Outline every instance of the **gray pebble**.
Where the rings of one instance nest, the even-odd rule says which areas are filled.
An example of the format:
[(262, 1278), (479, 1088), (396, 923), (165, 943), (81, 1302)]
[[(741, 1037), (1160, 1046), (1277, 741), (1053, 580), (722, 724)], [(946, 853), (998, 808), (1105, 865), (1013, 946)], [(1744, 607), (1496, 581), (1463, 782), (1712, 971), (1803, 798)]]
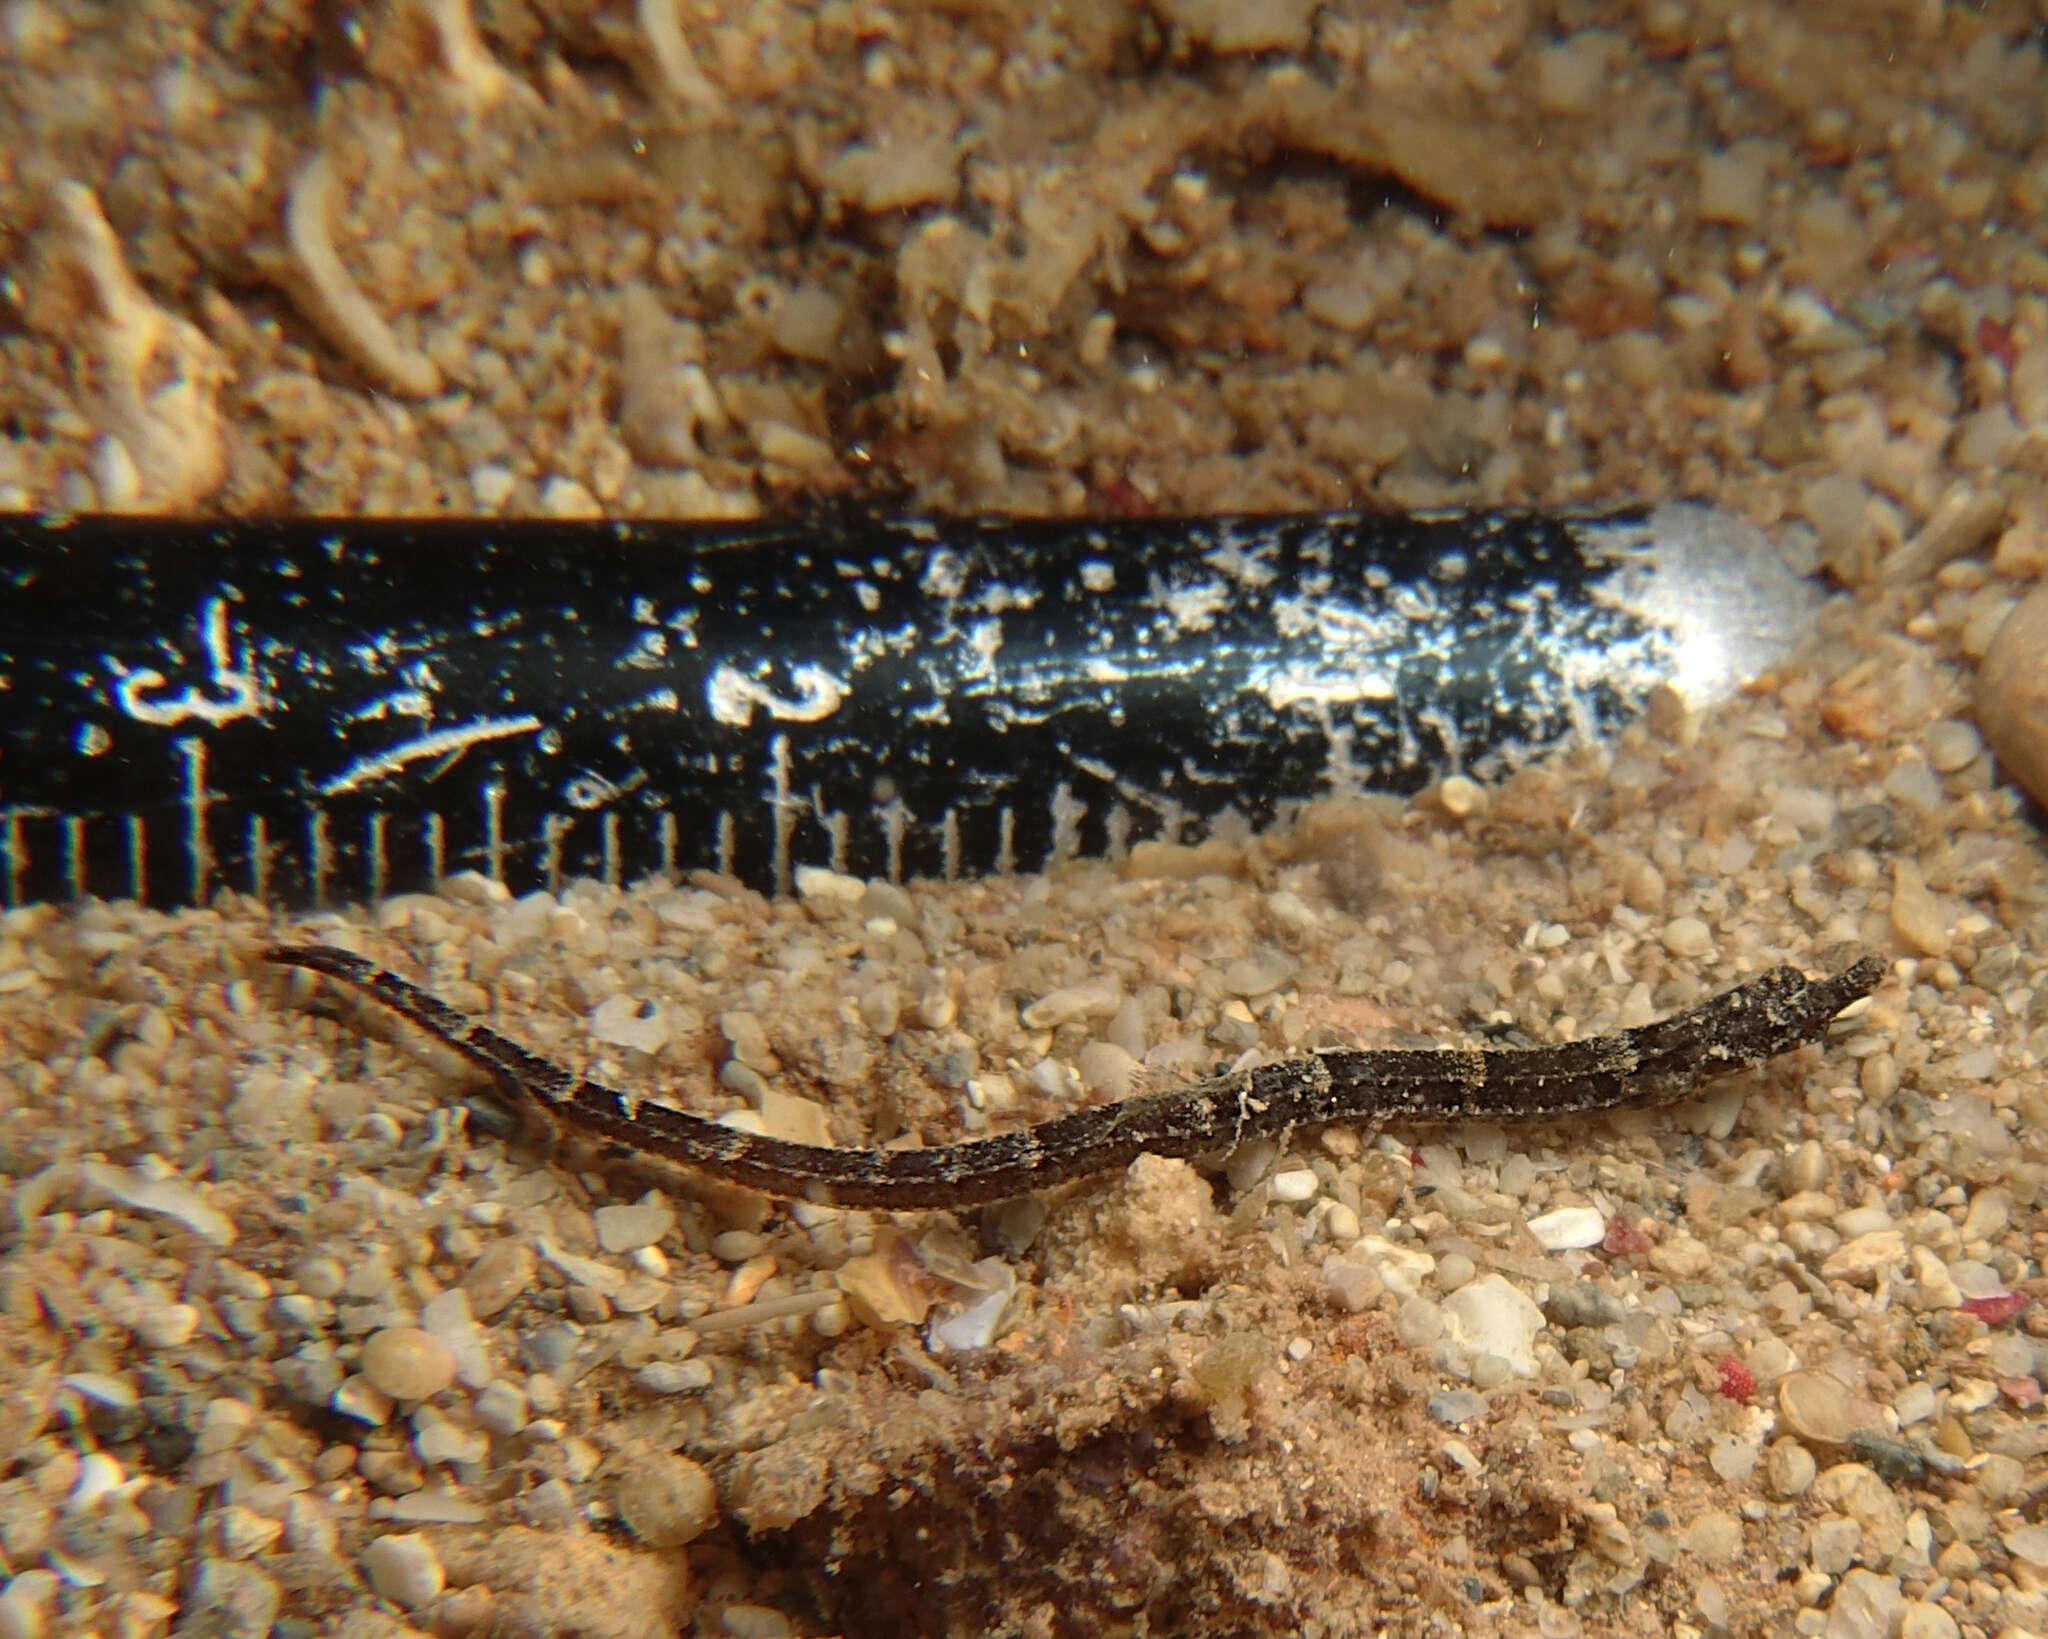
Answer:
[(1237, 959), (1227, 965), (1221, 978), (1227, 993), (1246, 998), (1264, 995), (1278, 989), (1294, 972), (1297, 964), (1294, 959), (1283, 951), (1268, 948)]
[(493, 1433), (505, 1436), (517, 1434), (525, 1428), (529, 1419), (529, 1409), (526, 1393), (518, 1384), (497, 1378), (476, 1395), (474, 1406), (479, 1423)]
[(635, 1380), (651, 1394), (672, 1394), (699, 1392), (711, 1385), (712, 1369), (708, 1362), (698, 1359), (689, 1359), (677, 1362), (652, 1362), (635, 1372)]
[(900, 887), (884, 880), (872, 880), (867, 883), (861, 902), (861, 911), (864, 921), (885, 918), (904, 928), (916, 928), (919, 916), (918, 907), (910, 895)]
[(984, 1209), (981, 1221), (982, 1240), (986, 1248), (1010, 1258), (1021, 1256), (1032, 1243), (1047, 1217), (1048, 1209), (1043, 1198), (1037, 1195), (1026, 1195), (1011, 1200), (995, 1203)]
[(1460, 1426), (1483, 1415), (1488, 1404), (1483, 1396), (1471, 1390), (1459, 1389), (1442, 1392), (1431, 1396), (1427, 1403), (1429, 1413), (1439, 1421), (1453, 1427)]
[(1107, 1099), (1121, 1099), (1128, 1094), (1137, 1064), (1132, 1055), (1122, 1047), (1106, 1040), (1086, 1043), (1077, 1054), (1076, 1066), (1084, 1086), (1096, 1096)]
[(1561, 1327), (1595, 1327), (1620, 1323), (1626, 1312), (1618, 1297), (1589, 1282), (1553, 1284), (1544, 1307), (1545, 1313), (1552, 1322)]

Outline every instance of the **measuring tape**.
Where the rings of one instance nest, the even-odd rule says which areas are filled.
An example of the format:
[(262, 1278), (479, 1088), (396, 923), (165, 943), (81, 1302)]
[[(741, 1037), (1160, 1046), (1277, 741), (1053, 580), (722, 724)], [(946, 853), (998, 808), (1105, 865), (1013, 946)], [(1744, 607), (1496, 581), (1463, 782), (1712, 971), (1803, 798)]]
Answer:
[(1451, 770), (1493, 776), (1563, 741), (1612, 733), (1664, 682), (1700, 704), (1783, 659), (1810, 625), (1818, 597), (1756, 528), (1704, 506), (1670, 504), (1592, 519), (1517, 513), (1091, 522), (838, 520), (780, 525), (347, 520), (205, 523), (127, 518), (0, 518), (0, 896), (6, 904), (97, 895), (165, 906), (203, 904), (224, 887), (290, 907), (379, 898), (470, 869), (517, 891), (711, 868), (781, 893), (805, 863), (888, 880), (1033, 869), (1154, 836), (1185, 842), (1218, 825), (1264, 826), (1298, 801), (1335, 791), (1413, 791)]

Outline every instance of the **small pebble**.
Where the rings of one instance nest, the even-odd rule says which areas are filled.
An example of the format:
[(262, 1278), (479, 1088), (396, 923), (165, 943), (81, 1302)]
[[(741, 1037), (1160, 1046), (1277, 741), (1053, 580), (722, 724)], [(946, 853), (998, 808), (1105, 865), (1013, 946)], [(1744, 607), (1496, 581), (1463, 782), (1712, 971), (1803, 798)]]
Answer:
[(488, 1384), (477, 1395), (474, 1403), (478, 1422), (490, 1432), (506, 1436), (515, 1435), (525, 1428), (529, 1419), (529, 1406), (526, 1393), (519, 1385), (504, 1379), (497, 1379)]
[(1468, 817), (1479, 811), (1485, 801), (1485, 790), (1475, 781), (1464, 775), (1452, 775), (1445, 778), (1438, 788), (1437, 797), (1440, 805), (1446, 813), (1456, 818)]
[(1242, 1142), (1232, 1151), (1224, 1165), (1225, 1176), (1234, 1194), (1244, 1194), (1268, 1174), (1279, 1154), (1281, 1148), (1275, 1140), (1261, 1138)]
[(1696, 1518), (1686, 1529), (1682, 1540), (1686, 1549), (1710, 1565), (1723, 1566), (1733, 1563), (1740, 1554), (1742, 1546), (1742, 1525), (1733, 1515), (1721, 1510), (1708, 1510)]
[(670, 1452), (648, 1452), (628, 1461), (618, 1472), (616, 1497), (619, 1516), (640, 1540), (655, 1548), (678, 1548), (701, 1536), (719, 1518), (716, 1489), (708, 1473), (694, 1461)]
[(863, 903), (869, 887), (862, 879), (817, 866), (803, 865), (797, 867), (794, 874), (794, 884), (799, 900), (823, 907), (849, 907)]
[(502, 1311), (514, 1297), (532, 1286), (537, 1270), (537, 1259), (531, 1249), (521, 1240), (504, 1238), (492, 1242), (484, 1248), (462, 1278), (461, 1284), (469, 1299), (471, 1313), (478, 1318), (490, 1318)]
[(1795, 1146), (1787, 1156), (1781, 1176), (1781, 1188), (1788, 1195), (1817, 1190), (1827, 1175), (1828, 1165), (1825, 1152), (1818, 1140), (1808, 1139)]
[(1827, 1444), (1845, 1444), (1853, 1433), (1870, 1423), (1866, 1411), (1839, 1380), (1816, 1370), (1789, 1373), (1778, 1384), (1779, 1407), (1788, 1431), (1802, 1439)]
[(1476, 1266), (1471, 1258), (1461, 1252), (1449, 1251), (1439, 1260), (1435, 1274), (1438, 1288), (1445, 1293), (1456, 1291), (1470, 1282), (1477, 1273)]
[(1816, 1460), (1808, 1450), (1796, 1440), (1787, 1438), (1775, 1441), (1766, 1453), (1765, 1464), (1766, 1481), (1773, 1495), (1788, 1500), (1803, 1495), (1812, 1487), (1818, 1471)]
[(640, 1368), (634, 1375), (641, 1387), (652, 1393), (665, 1395), (698, 1392), (710, 1386), (712, 1379), (712, 1369), (708, 1362), (697, 1358), (675, 1362), (653, 1362)]
[(665, 1202), (656, 1197), (629, 1204), (614, 1204), (598, 1207), (592, 1215), (600, 1245), (606, 1253), (621, 1255), (654, 1245), (663, 1239), (675, 1224), (675, 1213)]
[(1589, 1282), (1552, 1284), (1544, 1309), (1554, 1324), (1565, 1329), (1616, 1324), (1624, 1318), (1626, 1310), (1618, 1297)]
[(1323, 1267), (1323, 1279), (1339, 1303), (1350, 1313), (1362, 1313), (1385, 1289), (1375, 1271), (1360, 1264), (1334, 1259)]
[(1497, 1273), (1467, 1283), (1441, 1305), (1446, 1337), (1475, 1355), (1488, 1354), (1501, 1358), (1518, 1376), (1534, 1377), (1537, 1367), (1532, 1344), (1545, 1323), (1542, 1312), (1526, 1294)]
[(788, 1618), (779, 1611), (760, 1605), (735, 1604), (726, 1606), (720, 1613), (719, 1624), (727, 1639), (787, 1639), (793, 1631)]
[(1528, 1221), (1529, 1234), (1546, 1250), (1555, 1251), (1589, 1248), (1600, 1244), (1605, 1235), (1606, 1223), (1604, 1215), (1597, 1209), (1589, 1206), (1559, 1208)]
[(1661, 940), (1667, 950), (1674, 955), (1689, 958), (1696, 958), (1708, 955), (1713, 949), (1712, 932), (1702, 920), (1688, 916), (1680, 916), (1666, 923), (1661, 934)]
[(189, 1341), (196, 1330), (200, 1316), (197, 1307), (184, 1303), (160, 1303), (146, 1306), (137, 1317), (134, 1328), (137, 1338), (149, 1347), (166, 1349), (180, 1347)]
[(1952, 719), (1946, 719), (1933, 725), (1925, 736), (1925, 749), (1929, 763), (1938, 773), (1954, 773), (1966, 768), (1978, 758), (1983, 748), (1981, 736), (1970, 723)]
[(596, 1041), (649, 1054), (657, 1053), (669, 1041), (671, 1030), (668, 1015), (657, 1001), (621, 993), (608, 998), (592, 1011), (588, 1025), (590, 1035)]
[(1901, 1268), (1907, 1262), (1904, 1235), (1899, 1230), (1883, 1230), (1860, 1235), (1846, 1242), (1824, 1258), (1820, 1271), (1823, 1278), (1867, 1286), (1874, 1285), (1882, 1272)]
[(1709, 1463), (1719, 1477), (1732, 1485), (1741, 1484), (1755, 1470), (1759, 1456), (1758, 1447), (1751, 1441), (1737, 1435), (1725, 1435), (1716, 1439), (1709, 1452)]
[(1274, 1173), (1270, 1181), (1272, 1196), (1277, 1202), (1298, 1203), (1310, 1200), (1317, 1194), (1321, 1180), (1311, 1168), (1296, 1168)]
[(1138, 1063), (1127, 1050), (1111, 1041), (1093, 1041), (1082, 1046), (1076, 1057), (1076, 1068), (1083, 1084), (1089, 1092), (1100, 1099), (1120, 1100), (1129, 1093)]
[(1955, 1618), (1937, 1604), (1925, 1600), (1914, 1601), (1907, 1605), (1898, 1633), (1898, 1639), (1959, 1639), (1960, 1628)]
[(2005, 1526), (2000, 1533), (2001, 1539), (2014, 1557), (2033, 1567), (2048, 1568), (2048, 1525), (2020, 1522)]
[(1457, 1389), (1438, 1393), (1430, 1397), (1427, 1408), (1431, 1416), (1450, 1426), (1460, 1426), (1485, 1414), (1487, 1402), (1482, 1395), (1467, 1389)]
[(388, 1535), (374, 1540), (362, 1551), (361, 1562), (372, 1587), (382, 1597), (408, 1610), (420, 1610), (437, 1599), (445, 1587), (445, 1573), (436, 1551), (425, 1535)]
[(1276, 949), (1267, 949), (1233, 961), (1225, 967), (1222, 977), (1223, 988), (1231, 995), (1248, 998), (1267, 994), (1279, 988), (1294, 972), (1297, 964), (1294, 958)]
[(1405, 1300), (1397, 1311), (1395, 1325), (1397, 1336), (1411, 1349), (1421, 1350), (1431, 1347), (1443, 1334), (1443, 1319), (1440, 1307), (1427, 1298), (1416, 1296)]
[(450, 1387), (457, 1369), (454, 1353), (442, 1339), (416, 1326), (389, 1327), (372, 1335), (362, 1346), (360, 1365), (364, 1377), (380, 1392), (400, 1402), (422, 1401)]
[(1945, 955), (1950, 945), (1948, 920), (1941, 902), (1926, 885), (1916, 862), (1903, 856), (1894, 861), (1892, 901), (1890, 919), (1893, 930), (1910, 949), (1929, 956)]
[(2003, 770), (2040, 803), (2048, 804), (2048, 582), (2041, 583), (2006, 616), (1979, 666), (1975, 696), (1977, 722)]

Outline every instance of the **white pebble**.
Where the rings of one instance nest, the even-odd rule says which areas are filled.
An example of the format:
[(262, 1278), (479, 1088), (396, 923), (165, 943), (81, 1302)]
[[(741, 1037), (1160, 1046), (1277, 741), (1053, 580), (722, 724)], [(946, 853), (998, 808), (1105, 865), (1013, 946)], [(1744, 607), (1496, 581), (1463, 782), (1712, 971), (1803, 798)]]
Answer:
[(184, 1303), (155, 1303), (144, 1308), (136, 1319), (134, 1330), (139, 1340), (153, 1348), (177, 1348), (189, 1341), (194, 1334), (200, 1317), (197, 1307)]
[(1436, 1268), (1436, 1259), (1430, 1254), (1418, 1249), (1396, 1245), (1380, 1237), (1368, 1235), (1360, 1239), (1349, 1251), (1349, 1258), (1363, 1261), (1378, 1277), (1387, 1290), (1403, 1297), (1415, 1296)]
[(825, 907), (848, 907), (860, 904), (866, 897), (867, 883), (860, 878), (832, 871), (826, 868), (806, 865), (797, 867), (794, 874), (794, 883), (800, 900)]
[(1475, 1355), (1488, 1354), (1501, 1358), (1518, 1376), (1531, 1377), (1537, 1372), (1532, 1343), (1545, 1324), (1541, 1310), (1524, 1292), (1496, 1273), (1470, 1282), (1451, 1295), (1441, 1306), (1447, 1338)]
[(588, 1032), (595, 1041), (650, 1054), (658, 1052), (669, 1040), (671, 1029), (668, 1017), (659, 1002), (621, 992), (610, 997), (596, 1007), (589, 1016)]
[(361, 1558), (365, 1573), (377, 1594), (408, 1610), (419, 1610), (438, 1598), (445, 1585), (445, 1573), (432, 1543), (422, 1535), (394, 1535), (377, 1538), (364, 1549)]
[(975, 1286), (963, 1289), (960, 1301), (942, 1305), (934, 1312), (927, 1330), (927, 1344), (934, 1353), (969, 1352), (987, 1348), (992, 1344), (1015, 1293), (1017, 1279), (1009, 1265), (994, 1257), (974, 1262), (965, 1273), (974, 1279)]
[(1529, 1220), (1528, 1227), (1532, 1237), (1546, 1250), (1557, 1251), (1588, 1248), (1600, 1244), (1604, 1237), (1606, 1228), (1604, 1214), (1591, 1206), (1576, 1206), (1557, 1209)]
[(1312, 1169), (1296, 1168), (1275, 1173), (1270, 1180), (1272, 1196), (1277, 1201), (1291, 1203), (1304, 1202), (1314, 1198), (1320, 1186), (1320, 1179)]
[(75, 1515), (91, 1512), (108, 1496), (118, 1491), (127, 1478), (118, 1460), (108, 1453), (95, 1451), (86, 1454), (79, 1465), (77, 1478), (65, 1500), (64, 1507), (66, 1513)]

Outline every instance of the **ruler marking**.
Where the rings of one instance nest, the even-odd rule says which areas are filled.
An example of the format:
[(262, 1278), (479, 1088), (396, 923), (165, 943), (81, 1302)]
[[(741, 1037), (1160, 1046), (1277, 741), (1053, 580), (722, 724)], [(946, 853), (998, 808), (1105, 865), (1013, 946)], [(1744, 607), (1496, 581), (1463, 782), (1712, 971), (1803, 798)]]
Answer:
[(1113, 863), (1123, 863), (1128, 857), (1130, 842), (1134, 827), (1133, 815), (1123, 802), (1113, 802), (1110, 807), (1105, 823), (1106, 843), (1106, 858)]
[(949, 805), (941, 819), (942, 878), (949, 882), (958, 881), (962, 874), (961, 841), (958, 809)]
[(385, 897), (388, 883), (387, 831), (388, 815), (381, 808), (369, 814), (366, 826), (366, 841), (368, 888), (369, 902), (374, 905)]
[(63, 823), (63, 844), (64, 872), (69, 895), (75, 901), (87, 897), (87, 870), (85, 822), (81, 816), (65, 815)]
[(1015, 811), (1008, 805), (1003, 805), (999, 811), (998, 832), (998, 844), (992, 873), (1001, 877), (1016, 873), (1015, 842)]
[(893, 884), (900, 884), (903, 879), (903, 852), (907, 828), (907, 808), (900, 796), (891, 796), (882, 809), (882, 819), (885, 842), (886, 879)]
[(0, 890), (4, 890), (4, 904), (10, 909), (21, 904), (21, 879), (27, 862), (19, 813), (11, 810), (4, 815), (4, 824), (0, 824), (0, 863), (4, 863), (4, 872), (0, 872)]
[(190, 904), (203, 907), (207, 900), (214, 864), (206, 820), (208, 801), (206, 786), (207, 745), (203, 740), (194, 736), (181, 739), (177, 744), (184, 764), (184, 792), (181, 800), (186, 820), (185, 842), (189, 866)]
[(308, 845), (313, 903), (324, 906), (328, 901), (327, 883), (334, 867), (327, 811), (316, 808), (310, 812), (308, 823)]
[(252, 814), (246, 823), (245, 842), (249, 863), (250, 895), (259, 902), (267, 902), (270, 870), (269, 847), (266, 822), (261, 814)]
[(721, 811), (716, 821), (714, 861), (717, 870), (721, 875), (732, 876), (736, 827), (733, 816), (728, 811)]
[(483, 787), (485, 843), (485, 875), (492, 880), (501, 883), (505, 881), (503, 816), (505, 789), (501, 783), (493, 781)]
[(620, 822), (617, 812), (607, 811), (601, 815), (601, 869), (602, 879), (606, 885), (615, 889), (620, 886), (621, 871), (620, 850)]
[(828, 833), (830, 868), (840, 874), (847, 874), (850, 840), (850, 819), (845, 813), (834, 811), (825, 815), (825, 824)]
[(436, 810), (430, 810), (425, 821), (425, 850), (429, 881), (437, 891), (446, 874), (445, 829), (442, 815)]
[(787, 734), (777, 734), (771, 742), (769, 804), (772, 831), (772, 869), (775, 897), (785, 898), (790, 894), (792, 885), (791, 847), (796, 820), (795, 807), (790, 785), (790, 749)]
[(660, 874), (672, 882), (678, 878), (678, 830), (676, 818), (672, 811), (664, 808), (659, 811), (657, 822), (657, 834), (660, 862)]
[(541, 829), (543, 877), (548, 893), (559, 895), (562, 885), (561, 846), (568, 822), (562, 815), (550, 813), (542, 818)]
[(138, 906), (147, 904), (147, 840), (145, 819), (140, 813), (126, 816), (126, 847), (129, 875), (129, 896)]

